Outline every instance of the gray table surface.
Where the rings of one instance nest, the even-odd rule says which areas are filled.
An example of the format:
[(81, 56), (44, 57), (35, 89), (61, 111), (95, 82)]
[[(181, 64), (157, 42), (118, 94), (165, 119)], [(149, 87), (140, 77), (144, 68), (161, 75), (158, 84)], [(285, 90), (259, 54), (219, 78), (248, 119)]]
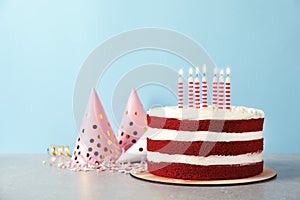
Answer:
[[(104, 172), (98, 174), (94, 171), (86, 172), (75, 172), (48, 166), (49, 157), (43, 154), (29, 155), (16, 155), (0, 154), (0, 200), (19, 199), (94, 199), (129, 199), (133, 200), (144, 199), (273, 199), (300, 199), (300, 154), (278, 154), (264, 155), (265, 165), (276, 170), (278, 174), (276, 178), (269, 181), (252, 184), (229, 186), (184, 186), (168, 185), (148, 182), (139, 180), (125, 174)], [(41, 162), (45, 160), (47, 164)]]

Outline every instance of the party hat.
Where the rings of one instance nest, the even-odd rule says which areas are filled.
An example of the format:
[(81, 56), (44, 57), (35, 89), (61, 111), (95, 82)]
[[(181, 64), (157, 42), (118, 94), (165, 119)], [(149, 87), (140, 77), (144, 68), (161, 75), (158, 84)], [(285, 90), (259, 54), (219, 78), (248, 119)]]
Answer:
[(118, 159), (121, 153), (120, 147), (118, 146), (117, 139), (105, 112), (95, 89), (93, 89), (90, 96), (89, 102), (86, 109), (83, 119), (82, 125), (78, 135), (77, 141), (74, 149), (72, 158), (73, 162), (81, 164), (89, 164), (87, 163), (95, 164), (104, 162), (113, 162)]
[(141, 102), (135, 90), (136, 89), (132, 89), (123, 118), (121, 122), (121, 127), (120, 125), (118, 136), (119, 146), (126, 152), (131, 146), (137, 142), (142, 135), (146, 132), (147, 128), (147, 123), (146, 112), (145, 112)]

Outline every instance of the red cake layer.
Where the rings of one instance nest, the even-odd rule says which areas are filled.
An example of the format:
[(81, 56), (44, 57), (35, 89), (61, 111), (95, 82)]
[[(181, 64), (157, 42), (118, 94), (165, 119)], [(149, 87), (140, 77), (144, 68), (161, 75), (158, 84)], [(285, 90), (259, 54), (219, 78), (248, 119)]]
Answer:
[(248, 132), (263, 131), (263, 126), (264, 118), (255, 119), (235, 120), (181, 120), (173, 118), (168, 118), (152, 116), (147, 115), (148, 126), (153, 128), (166, 129), (174, 130), (191, 131), (203, 131), (222, 132), (235, 133)]
[(257, 175), (263, 172), (263, 161), (261, 162), (245, 165), (213, 165), (207, 166), (195, 165), (179, 163), (168, 163), (164, 162), (156, 163), (148, 161), (148, 171), (154, 175), (166, 177), (179, 179), (198, 180), (204, 180), (227, 179), (233, 179), (249, 177)]
[(201, 141), (189, 142), (178, 141), (164, 140), (152, 140), (147, 137), (147, 151), (163, 153), (168, 154), (180, 154), (198, 156), (222, 155), (237, 155), (249, 153), (261, 152), (263, 149), (263, 139), (260, 139), (248, 141), (244, 141), (222, 142), (205, 142)]

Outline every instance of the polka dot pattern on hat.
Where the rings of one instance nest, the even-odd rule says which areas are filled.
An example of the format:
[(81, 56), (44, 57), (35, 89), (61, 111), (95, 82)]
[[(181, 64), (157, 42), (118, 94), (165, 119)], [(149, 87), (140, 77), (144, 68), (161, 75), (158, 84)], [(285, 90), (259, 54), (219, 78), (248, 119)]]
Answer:
[(121, 153), (120, 148), (118, 145), (118, 141), (114, 132), (107, 117), (103, 107), (97, 94), (95, 90), (92, 91), (85, 113), (81, 128), (77, 139), (72, 158), (75, 161), (81, 164), (86, 164), (87, 162), (100, 163), (104, 160), (110, 161), (114, 161), (119, 157)]
[(139, 140), (139, 139), (145, 132), (145, 128), (147, 125), (147, 121), (145, 121), (146, 117), (146, 112), (145, 112), (141, 102), (135, 90), (133, 89), (128, 100), (127, 106), (124, 113), (120, 126), (119, 133), (118, 131), (118, 136), (119, 146), (125, 150), (126, 151)]

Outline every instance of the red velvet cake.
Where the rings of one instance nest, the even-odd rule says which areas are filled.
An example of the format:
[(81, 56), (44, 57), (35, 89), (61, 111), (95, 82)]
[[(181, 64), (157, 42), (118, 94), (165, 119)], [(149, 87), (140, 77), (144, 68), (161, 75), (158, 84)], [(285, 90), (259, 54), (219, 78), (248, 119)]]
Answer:
[(250, 177), (260, 174), (263, 170), (263, 162), (262, 158), (263, 144), (263, 130), (264, 114), (262, 110), (255, 109), (251, 108), (231, 106), (231, 108), (226, 110), (218, 109), (212, 106), (197, 108), (160, 107), (151, 109), (148, 113), (148, 129), (151, 133), (151, 137), (147, 138), (147, 155), (148, 171), (154, 175), (172, 178), (196, 180), (230, 179)]

